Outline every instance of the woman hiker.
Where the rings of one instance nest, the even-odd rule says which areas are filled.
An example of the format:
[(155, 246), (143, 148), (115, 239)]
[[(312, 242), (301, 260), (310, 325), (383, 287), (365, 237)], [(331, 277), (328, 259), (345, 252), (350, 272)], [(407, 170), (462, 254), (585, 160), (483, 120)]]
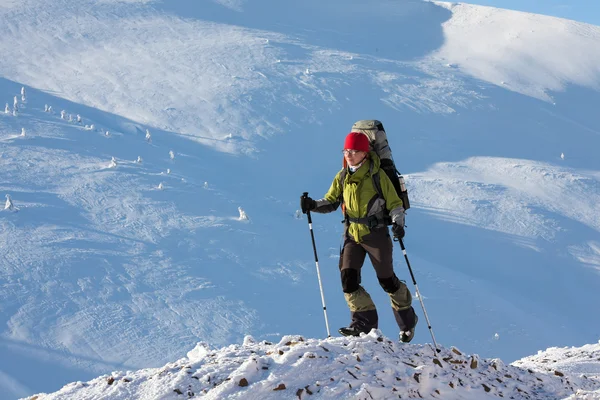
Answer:
[[(405, 283), (399, 279), (394, 272), (392, 259), (393, 245), (384, 217), (384, 209), (388, 211), (392, 221), (392, 234), (400, 240), (405, 234), (404, 228), (405, 216), (402, 200), (398, 196), (389, 178), (380, 168), (380, 160), (376, 153), (370, 150), (369, 139), (363, 133), (352, 132), (346, 136), (343, 152), (347, 166), (336, 175), (329, 190), (323, 199), (314, 200), (307, 196), (301, 196), (301, 208), (303, 213), (310, 211), (321, 213), (334, 212), (343, 202), (345, 209), (344, 216), (345, 220), (344, 239), (339, 265), (344, 296), (351, 313), (351, 322), (348, 327), (339, 328), (339, 332), (345, 336), (358, 336), (378, 327), (378, 316), (376, 307), (367, 291), (361, 285), (361, 269), (368, 254), (380, 284), (384, 291), (388, 293), (395, 318), (400, 329), (399, 339), (403, 342), (409, 342), (413, 339), (416, 324), (418, 319), (412, 306), (412, 296)], [(380, 192), (376, 188), (373, 177), (376, 173), (379, 177)]]

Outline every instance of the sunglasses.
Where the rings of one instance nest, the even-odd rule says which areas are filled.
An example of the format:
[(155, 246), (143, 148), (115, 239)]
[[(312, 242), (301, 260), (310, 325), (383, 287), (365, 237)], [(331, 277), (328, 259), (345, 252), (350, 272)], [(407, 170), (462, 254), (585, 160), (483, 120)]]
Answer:
[(359, 153), (363, 152), (359, 150), (353, 150), (345, 149), (341, 152), (345, 155), (354, 155), (358, 153)]

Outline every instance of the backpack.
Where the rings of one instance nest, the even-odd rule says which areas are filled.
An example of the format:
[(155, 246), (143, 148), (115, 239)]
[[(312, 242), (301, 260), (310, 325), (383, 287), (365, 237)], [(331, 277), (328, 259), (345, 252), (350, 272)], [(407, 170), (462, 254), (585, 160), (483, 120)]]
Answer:
[[(387, 139), (387, 135), (381, 122), (377, 120), (360, 120), (353, 124), (351, 131), (365, 134), (369, 139), (372, 149), (379, 157), (381, 162), (380, 167), (386, 174), (389, 178), (402, 202), (405, 210), (410, 209), (410, 204), (404, 178), (396, 168)], [(373, 183), (376, 190), (380, 197), (383, 197), (381, 187), (379, 174), (377, 173), (372, 175)], [(386, 208), (384, 218), (387, 225), (391, 225), (391, 219)], [(342, 184), (347, 173), (344, 172), (340, 175)], [(348, 167), (344, 157), (343, 164), (344, 168)], [(345, 214), (345, 207), (342, 212)]]

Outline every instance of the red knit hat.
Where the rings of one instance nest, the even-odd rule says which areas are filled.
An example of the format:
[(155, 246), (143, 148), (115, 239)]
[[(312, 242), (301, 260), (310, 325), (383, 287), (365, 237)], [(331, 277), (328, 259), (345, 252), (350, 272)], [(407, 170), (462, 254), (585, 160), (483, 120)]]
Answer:
[(356, 150), (360, 151), (369, 152), (370, 147), (368, 138), (365, 134), (356, 132), (350, 132), (346, 137), (344, 147), (345, 150)]

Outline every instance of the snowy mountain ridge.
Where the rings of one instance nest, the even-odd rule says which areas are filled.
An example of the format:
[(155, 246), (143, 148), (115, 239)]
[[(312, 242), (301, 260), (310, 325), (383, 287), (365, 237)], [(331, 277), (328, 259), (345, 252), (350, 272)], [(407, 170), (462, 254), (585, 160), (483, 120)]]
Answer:
[(56, 393), (35, 395), (27, 400), (160, 399), (202, 398), (207, 399), (398, 399), (478, 399), (494, 398), (517, 399), (600, 399), (600, 343), (579, 348), (550, 349), (506, 366), (500, 359), (484, 359), (474, 355), (467, 355), (455, 348), (441, 348), (439, 354), (429, 345), (402, 345), (383, 336), (378, 330), (358, 338), (306, 339), (300, 336), (283, 336), (278, 343), (263, 341), (257, 342), (250, 336), (246, 337), (242, 345), (232, 345), (219, 349), (211, 349), (207, 343), (200, 343), (184, 358), (163, 367), (136, 371), (121, 371), (99, 377), (89, 382), (75, 382), (67, 385)]

